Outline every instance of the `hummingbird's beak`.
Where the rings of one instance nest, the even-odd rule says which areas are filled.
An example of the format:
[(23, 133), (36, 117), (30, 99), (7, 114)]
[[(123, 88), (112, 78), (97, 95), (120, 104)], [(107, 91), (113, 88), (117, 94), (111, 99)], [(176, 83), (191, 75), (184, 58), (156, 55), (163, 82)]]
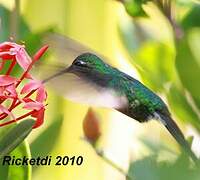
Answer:
[(47, 78), (42, 81), (43, 84), (46, 83), (52, 79), (53, 79), (66, 73), (68, 73), (72, 72), (72, 66), (70, 66), (58, 72)]

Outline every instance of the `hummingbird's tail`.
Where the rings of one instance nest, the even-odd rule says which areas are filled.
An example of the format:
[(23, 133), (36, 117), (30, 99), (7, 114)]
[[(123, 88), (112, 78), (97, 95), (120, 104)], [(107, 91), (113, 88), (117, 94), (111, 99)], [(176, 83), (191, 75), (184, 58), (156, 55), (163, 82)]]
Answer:
[(176, 140), (186, 152), (193, 160), (196, 164), (198, 160), (198, 159), (194, 153), (191, 149), (187, 141), (186, 141), (184, 136), (180, 129), (173, 119), (168, 115), (167, 116), (162, 114), (163, 113), (158, 113), (159, 117), (160, 117), (162, 122), (165, 126), (167, 129)]

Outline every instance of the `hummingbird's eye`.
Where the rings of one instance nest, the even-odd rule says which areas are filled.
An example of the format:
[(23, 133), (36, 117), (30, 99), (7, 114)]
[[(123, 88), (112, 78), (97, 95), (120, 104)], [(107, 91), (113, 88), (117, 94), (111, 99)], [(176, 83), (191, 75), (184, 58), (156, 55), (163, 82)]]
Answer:
[(77, 62), (76, 60), (73, 64), (73, 65), (78, 66), (86, 67), (87, 65), (87, 63), (83, 61), (79, 60)]

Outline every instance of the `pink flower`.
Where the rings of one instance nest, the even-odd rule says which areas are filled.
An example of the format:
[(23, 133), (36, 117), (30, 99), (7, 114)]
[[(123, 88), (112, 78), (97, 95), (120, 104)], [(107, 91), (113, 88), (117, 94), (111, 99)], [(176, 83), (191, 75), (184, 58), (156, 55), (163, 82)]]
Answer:
[(15, 98), (17, 97), (17, 93), (15, 87), (16, 82), (17, 84), (17, 79), (8, 75), (0, 75), (0, 99), (11, 98)]
[(24, 48), (26, 48), (22, 45), (19, 45), (15, 43), (11, 42), (5, 42), (1, 44), (0, 45), (0, 57), (4, 60), (10, 60), (8, 59), (16, 60), (19, 65), (25, 70), (27, 69), (31, 62), (32, 61), (30, 57), (27, 53)]
[(44, 115), (45, 109), (44, 108), (40, 109), (40, 110), (33, 113), (32, 116), (33, 117), (37, 118), (36, 119), (36, 122), (33, 128), (36, 128), (43, 124), (44, 120)]
[(42, 102), (46, 100), (47, 96), (45, 89), (43, 85), (40, 81), (35, 80), (31, 80), (29, 83), (24, 86), (21, 92), (21, 94), (28, 93), (32, 92), (32, 91), (36, 90), (37, 92), (36, 100), (39, 102)]
[(0, 104), (0, 112), (7, 113), (5, 114), (9, 115), (14, 119), (15, 119), (14, 114), (13, 116), (12, 112), (10, 112), (7, 108)]
[[(2, 60), (0, 66), (0, 72), (4, 67), (5, 61), (10, 60), (12, 61), (9, 66), (7, 71), (4, 75), (0, 75), (0, 120), (4, 120), (8, 115), (12, 117), (13, 120), (2, 122), (0, 126), (4, 126), (23, 119), (29, 116), (33, 117), (35, 120), (35, 124), (33, 128), (36, 128), (43, 124), (44, 120), (45, 106), (45, 102), (47, 98), (47, 94), (45, 88), (41, 82), (33, 78), (33, 77), (29, 72), (35, 62), (40, 59), (40, 57), (44, 54), (48, 47), (49, 46), (43, 46), (35, 55), (32, 60), (28, 54), (25, 50), (25, 46), (21, 45), (11, 42), (5, 42), (0, 44), (0, 57)], [(21, 76), (22, 77), (17, 78), (17, 77), (11, 75), (13, 69), (16, 64), (20, 65), (24, 71)], [(19, 107), (20, 104), (22, 104), (22, 109), (30, 111), (20, 116), (15, 118), (13, 112), (15, 108)], [(11, 100), (11, 104), (8, 108), (3, 105), (4, 101), (7, 101), (8, 99)], [(21, 87), (20, 84), (26, 78), (26, 84)]]
[(17, 79), (8, 75), (0, 75), (0, 86), (6, 86), (16, 83)]
[(36, 118), (36, 122), (34, 128), (35, 128), (43, 124), (44, 119), (44, 115), (45, 107), (43, 103), (37, 101), (33, 101), (29, 99), (24, 100), (26, 101), (25, 105), (24, 106), (25, 109), (32, 110), (33, 112), (31, 116), (35, 118)]

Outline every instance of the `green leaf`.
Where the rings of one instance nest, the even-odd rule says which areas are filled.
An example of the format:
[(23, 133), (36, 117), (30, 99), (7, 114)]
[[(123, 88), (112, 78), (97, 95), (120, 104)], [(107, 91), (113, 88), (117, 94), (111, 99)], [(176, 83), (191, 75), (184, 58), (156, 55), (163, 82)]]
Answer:
[(198, 180), (199, 178), (200, 173), (198, 169), (196, 168), (191, 168), (191, 165), (189, 160), (182, 153), (175, 162), (163, 161), (159, 161), (157, 157), (157, 156), (154, 155), (148, 156), (144, 158), (131, 163), (128, 172), (131, 177), (134, 177), (134, 180), (170, 180), (178, 180), (176, 179), (186, 180), (190, 179), (191, 180)]
[(195, 58), (195, 59), (199, 65), (200, 67), (200, 42), (199, 44), (200, 40), (200, 27), (198, 28), (192, 28), (188, 33), (188, 43), (190, 47), (191, 51)]
[[(14, 165), (13, 166), (9, 166), (8, 180), (12, 180), (16, 179), (23, 180), (31, 180), (31, 169), (32, 169), (31, 165), (24, 166), (20, 166)], [(26, 141), (22, 143), (9, 155), (11, 156), (15, 156), (15, 158), (23, 158), (24, 156), (28, 158), (31, 158), (30, 150), (27, 142)]]
[(6, 180), (8, 179), (9, 166), (5, 165), (3, 167), (2, 162), (2, 158), (0, 161), (0, 175), (1, 179)]
[(198, 4), (196, 4), (188, 13), (183, 19), (181, 23), (181, 24), (185, 31), (186, 31), (194, 27), (200, 27), (200, 19), (199, 21), (200, 13), (200, 5)]
[[(55, 145), (57, 142), (58, 137), (61, 129), (63, 120), (63, 116), (60, 115), (54, 122), (39, 135), (31, 144), (31, 151), (32, 157), (45, 156), (49, 155), (49, 154), (55, 146)], [(36, 166), (34, 166), (34, 169), (38, 167)], [(44, 148), (41, 148), (42, 147)]]
[[(0, 141), (0, 156), (2, 157), (5, 155), (15, 156), (15, 158), (23, 158), (23, 156), (30, 157), (30, 150), (27, 142), (23, 142), (23, 141), (26, 135), (27, 136), (32, 129), (32, 125), (33, 126), (35, 122), (34, 120), (28, 120), (30, 119), (21, 122), (21, 123), (10, 126), (5, 127), (0, 129), (1, 140)], [(23, 180), (30, 180), (31, 176), (31, 167), (30, 165), (26, 166), (6, 165), (2, 165), (2, 160), (4, 159), (0, 159), (0, 175), (1, 179), (6, 180), (18, 179)]]
[(132, 1), (125, 2), (124, 5), (127, 12), (130, 16), (135, 17), (147, 17), (147, 15), (143, 9), (142, 6), (142, 4), (146, 2), (147, 1), (149, 0), (130, 0)]
[(174, 58), (174, 54), (173, 49), (165, 44), (150, 41), (143, 44), (139, 50), (133, 56), (134, 63), (137, 64), (136, 68), (137, 68), (142, 77), (143, 81), (147, 86), (156, 91), (160, 91), (164, 89), (164, 84), (174, 80), (175, 79)]
[(1, 22), (0, 31), (0, 42), (7, 40), (7, 39), (9, 35), (9, 12), (10, 14), (9, 10), (8, 10), (4, 7), (1, 5), (0, 6), (0, 18)]
[[(154, 148), (156, 145), (157, 147), (152, 149), (158, 149), (156, 151), (152, 151), (151, 155), (147, 156), (135, 161), (131, 162), (129, 166), (128, 175), (134, 179), (132, 180), (170, 180), (179, 180), (177, 179), (186, 180), (198, 180), (199, 178), (200, 173), (198, 168), (200, 168), (192, 165), (194, 165), (190, 160), (188, 156), (182, 150), (180, 154), (179, 154), (174, 157), (175, 153), (170, 150), (169, 148), (162, 144), (158, 143), (152, 142), (149, 143), (147, 139), (145, 140), (143, 137), (143, 142), (146, 147), (151, 150), (152, 148), (152, 143), (153, 143)], [(163, 153), (167, 153), (167, 156), (166, 154), (164, 155), (165, 161), (163, 158)], [(172, 159), (170, 158), (170, 154), (173, 154)], [(129, 180), (128, 177), (127, 180)]]
[(199, 97), (200, 87), (199, 79), (200, 75), (200, 65), (196, 59), (196, 58), (191, 50), (191, 48), (188, 42), (187, 37), (185, 37), (185, 38), (178, 42), (177, 45), (176, 67), (178, 74), (183, 86), (190, 92), (192, 96), (200, 101), (200, 95)]
[(160, 180), (159, 175), (158, 177), (159, 171), (159, 170), (157, 166), (156, 159), (153, 155), (152, 157), (148, 157), (141, 160), (135, 161), (137, 162), (132, 162), (130, 165), (128, 173), (131, 177), (134, 177), (134, 180)]
[(6, 155), (7, 155), (13, 151), (27, 136), (32, 130), (33, 124), (34, 126), (35, 121), (31, 119), (28, 119), (21, 122), (14, 127), (9, 130), (0, 140), (0, 158), (1, 158)]
[[(31, 178), (31, 165), (26, 166), (8, 165), (2, 165), (2, 160), (4, 159), (1, 159), (0, 162), (0, 175), (1, 179), (6, 180), (12, 180), (16, 179), (25, 180), (30, 180)], [(15, 156), (15, 158), (23, 158), (23, 156), (30, 158), (30, 150), (27, 142), (25, 141), (24, 141), (9, 155), (11, 156)]]
[[(0, 37), (0, 41), (7, 41), (10, 37), (10, 15), (11, 11), (4, 7), (5, 6), (0, 5), (0, 12), (1, 22)], [(26, 34), (30, 34), (30, 30), (28, 26), (25, 22), (22, 16), (20, 16), (19, 19), (19, 40), (23, 40), (23, 39)]]
[(171, 109), (181, 121), (192, 124), (199, 132), (200, 130), (200, 124), (199, 122), (200, 120), (197, 115), (193, 110), (191, 106), (188, 102), (185, 95), (184, 91), (180, 88), (178, 88), (174, 85), (173, 84), (170, 88), (168, 93), (167, 94), (168, 101), (171, 108)]
[(144, 41), (147, 40), (148, 35), (147, 34), (144, 29), (143, 29), (136, 23), (130, 19), (126, 20), (125, 21), (123, 17), (119, 22), (119, 26), (118, 27), (120, 35), (120, 37), (126, 49), (130, 55), (131, 55), (138, 50)]

